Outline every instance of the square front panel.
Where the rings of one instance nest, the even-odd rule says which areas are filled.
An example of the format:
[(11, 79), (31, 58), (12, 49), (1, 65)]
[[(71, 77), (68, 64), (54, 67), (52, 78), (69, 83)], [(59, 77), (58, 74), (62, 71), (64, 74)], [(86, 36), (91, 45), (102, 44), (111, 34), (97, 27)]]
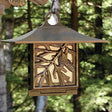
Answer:
[(33, 85), (33, 90), (30, 90), (29, 92), (30, 96), (51, 95), (60, 95), (73, 94), (77, 94), (78, 82), (78, 46), (77, 44), (61, 43), (54, 43), (50, 44), (46, 43), (47, 44), (34, 44), (33, 47)]

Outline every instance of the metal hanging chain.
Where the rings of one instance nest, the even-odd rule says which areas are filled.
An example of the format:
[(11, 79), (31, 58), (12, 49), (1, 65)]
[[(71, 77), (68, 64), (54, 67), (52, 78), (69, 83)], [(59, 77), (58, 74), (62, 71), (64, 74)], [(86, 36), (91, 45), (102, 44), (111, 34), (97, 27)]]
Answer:
[(52, 10), (55, 2), (57, 0), (52, 0), (51, 8), (51, 12), (54, 13), (56, 12)]
[(51, 12), (54, 13), (59, 13), (60, 11), (60, 0), (52, 0), (51, 8)]

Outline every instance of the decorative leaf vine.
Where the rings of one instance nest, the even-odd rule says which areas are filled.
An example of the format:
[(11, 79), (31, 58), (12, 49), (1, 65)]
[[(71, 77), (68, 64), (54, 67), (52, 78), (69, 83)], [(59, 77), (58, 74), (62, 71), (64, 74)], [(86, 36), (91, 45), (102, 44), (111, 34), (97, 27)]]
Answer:
[[(73, 55), (74, 53), (75, 55), (75, 51), (67, 47), (67, 44), (41, 44), (43, 45), (39, 45), (45, 47), (43, 48), (36, 47), (35, 50), (35, 67), (38, 68), (44, 68), (44, 70), (42, 72), (35, 74), (35, 80), (36, 80), (40, 77), (38, 84), (40, 88), (41, 86), (42, 88), (42, 85), (45, 78), (47, 83), (49, 86), (55, 86), (52, 80), (52, 77), (51, 77), (53, 74), (53, 77), (55, 80), (58, 74), (59, 84), (62, 86), (66, 85), (65, 84), (65, 82), (70, 83), (69, 78), (70, 80), (70, 77), (66, 75), (67, 71), (67, 69), (72, 72), (76, 71), (75, 70), (73, 64), (73, 62), (67, 58), (67, 55), (68, 53)], [(55, 53), (52, 55), (52, 59), (49, 60), (44, 57), (50, 54), (51, 53)], [(51, 75), (50, 67), (53, 66), (54, 66), (53, 71), (53, 72)], [(54, 47), (54, 49), (51, 49), (51, 47)], [(37, 46), (39, 46), (38, 44)], [(56, 48), (58, 49), (55, 49)]]

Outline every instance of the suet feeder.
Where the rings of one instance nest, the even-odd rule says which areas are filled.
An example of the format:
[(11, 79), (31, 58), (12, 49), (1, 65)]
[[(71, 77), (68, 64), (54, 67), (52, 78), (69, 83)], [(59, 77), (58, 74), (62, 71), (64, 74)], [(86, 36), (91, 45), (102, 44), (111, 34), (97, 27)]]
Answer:
[(30, 32), (26, 34), (16, 38), (7, 40), (4, 40), (4, 42), (11, 42), (17, 44), (30, 44), (29, 59), (29, 86), (30, 84), (29, 91), (29, 95), (32, 96), (37, 96), (56, 95), (62, 95), (77, 94), (79, 79), (78, 72), (78, 44), (81, 43), (104, 43), (108, 41), (99, 39), (95, 38), (92, 38), (81, 34), (71, 29), (66, 27), (61, 24), (59, 15), (57, 14), (56, 14), (58, 18), (58, 23), (55, 25), (50, 25), (47, 20), (48, 16), (52, 14), (50, 11), (46, 16), (45, 18), (45, 22), (41, 27), (37, 28)]

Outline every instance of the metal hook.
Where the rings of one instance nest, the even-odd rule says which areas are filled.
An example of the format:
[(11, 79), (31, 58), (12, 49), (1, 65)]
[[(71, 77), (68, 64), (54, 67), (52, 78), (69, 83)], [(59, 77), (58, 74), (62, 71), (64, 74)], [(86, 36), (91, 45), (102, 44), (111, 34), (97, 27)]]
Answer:
[(55, 13), (55, 10), (52, 10), (55, 2), (57, 0), (52, 0), (51, 8), (51, 12), (54, 13)]
[[(47, 20), (49, 15), (53, 14), (53, 12), (49, 11), (45, 16), (45, 20), (44, 27), (46, 25), (50, 25)], [(55, 12), (56, 15), (58, 19), (58, 23), (55, 25), (54, 26), (58, 25), (62, 25), (61, 24), (59, 13)]]

